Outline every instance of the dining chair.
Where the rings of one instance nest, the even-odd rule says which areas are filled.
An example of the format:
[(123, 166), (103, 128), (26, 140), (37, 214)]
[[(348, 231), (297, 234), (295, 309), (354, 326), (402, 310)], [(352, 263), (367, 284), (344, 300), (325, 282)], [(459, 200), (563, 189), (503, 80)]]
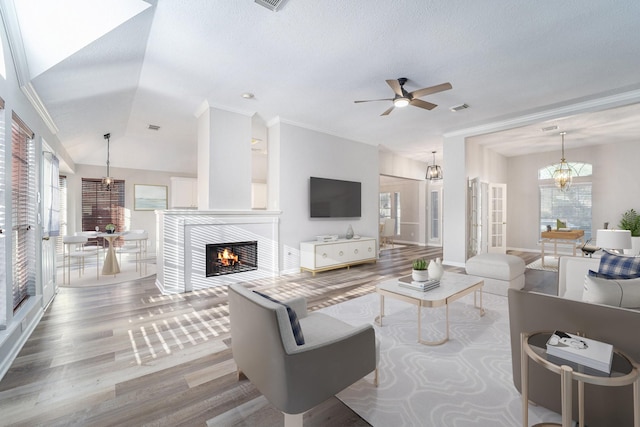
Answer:
[(84, 272), (86, 258), (94, 256), (96, 257), (96, 277), (99, 281), (99, 256), (97, 250), (91, 251), (86, 251), (85, 246), (88, 241), (88, 237), (85, 235), (63, 236), (63, 283), (67, 283), (67, 277), (69, 285), (71, 282), (71, 260), (76, 259), (78, 263), (78, 277), (81, 277)]

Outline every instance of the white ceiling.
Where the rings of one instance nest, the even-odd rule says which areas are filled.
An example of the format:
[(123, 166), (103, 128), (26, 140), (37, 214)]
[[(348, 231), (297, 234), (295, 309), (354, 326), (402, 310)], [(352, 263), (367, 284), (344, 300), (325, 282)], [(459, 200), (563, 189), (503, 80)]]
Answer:
[[(503, 0), (465, 1), (389, 0), (289, 0), (275, 13), (249, 0), (151, 0), (151, 6), (33, 78), (31, 82), (59, 130), (58, 136), (75, 163), (104, 165), (107, 147), (102, 135), (111, 132), (111, 166), (190, 173), (196, 172), (196, 112), (204, 101), (218, 108), (258, 115), (268, 122), (274, 118), (366, 143), (383, 146), (401, 155), (431, 162), (431, 150), (443, 151), (441, 135), (559, 106), (640, 90), (640, 3), (636, 0), (550, 0), (508, 2)], [(552, 121), (567, 132), (566, 145), (640, 140), (640, 109), (635, 106), (606, 113), (594, 113)], [(557, 132), (542, 132), (537, 124), (474, 139), (508, 156), (557, 148), (560, 140)], [(430, 111), (410, 106), (381, 117), (391, 102), (353, 103), (357, 100), (387, 98), (394, 95), (384, 80), (407, 76), (407, 91), (450, 81), (454, 89), (422, 98), (440, 106)], [(51, 31), (71, 31), (70, 24), (59, 25), (66, 10), (57, 2), (58, 8), (47, 13), (51, 29), (41, 24), (37, 34), (46, 39)], [(466, 102), (471, 108), (453, 114), (448, 108)], [(24, 16), (19, 16), (20, 28), (30, 27)], [(246, 91), (256, 95), (252, 100), (240, 97)], [(161, 126), (159, 131), (147, 130), (149, 124)], [(87, 20), (101, 18), (94, 13)]]

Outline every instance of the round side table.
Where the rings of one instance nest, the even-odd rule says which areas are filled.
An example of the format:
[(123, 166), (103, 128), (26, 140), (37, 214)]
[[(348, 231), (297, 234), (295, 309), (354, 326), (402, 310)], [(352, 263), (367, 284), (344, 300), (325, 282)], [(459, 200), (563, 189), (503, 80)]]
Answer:
[[(605, 386), (623, 386), (633, 383), (634, 427), (640, 427), (640, 374), (638, 368), (634, 362), (622, 353), (614, 348), (613, 360), (611, 373), (587, 373), (581, 372), (581, 365), (574, 364), (578, 369), (574, 369), (571, 362), (562, 365), (562, 359), (550, 357), (546, 351), (546, 343), (553, 332), (521, 333), (521, 392), (523, 408), (523, 427), (528, 427), (528, 367), (529, 359), (549, 370), (560, 375), (561, 379), (561, 387), (562, 427), (570, 427), (572, 422), (572, 380), (578, 381), (579, 425), (584, 427), (584, 383)], [(541, 423), (534, 427), (553, 426), (561, 425), (556, 423)]]

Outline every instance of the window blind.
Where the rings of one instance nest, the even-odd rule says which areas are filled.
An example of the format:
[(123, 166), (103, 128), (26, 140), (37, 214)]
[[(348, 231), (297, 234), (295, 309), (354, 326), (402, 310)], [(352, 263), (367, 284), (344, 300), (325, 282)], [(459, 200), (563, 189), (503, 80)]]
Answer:
[[(59, 191), (59, 198), (60, 232), (60, 236), (64, 236), (67, 235), (67, 176), (60, 175), (58, 179)], [(56, 241), (56, 254), (61, 257), (63, 256), (63, 248), (62, 237), (58, 237)]]
[(33, 141), (33, 133), (17, 115), (13, 112), (12, 120), (12, 243), (13, 307), (14, 311), (31, 295), (35, 295), (35, 243), (34, 239), (35, 223), (35, 153)]
[(125, 180), (114, 180), (109, 191), (104, 186), (101, 179), (87, 178), (82, 178), (82, 231), (93, 231), (97, 225), (100, 231), (105, 231), (105, 226), (111, 223), (115, 225), (117, 231), (123, 231), (125, 224), (125, 211), (124, 207), (125, 191)]

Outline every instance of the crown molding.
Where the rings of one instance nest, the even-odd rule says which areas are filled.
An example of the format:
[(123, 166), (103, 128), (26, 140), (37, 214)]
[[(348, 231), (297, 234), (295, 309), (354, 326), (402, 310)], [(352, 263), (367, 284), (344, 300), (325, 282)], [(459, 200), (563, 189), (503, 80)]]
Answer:
[(44, 104), (31, 83), (31, 78), (18, 20), (15, 8), (14, 0), (6, 0), (0, 2), (0, 12), (4, 21), (7, 32), (8, 42), (15, 69), (18, 85), (23, 93), (51, 132), (55, 135), (59, 131), (56, 125)]
[(568, 105), (539, 112), (510, 119), (477, 126), (445, 133), (443, 135), (444, 138), (457, 137), (467, 137), (489, 133), (513, 128), (527, 125), (538, 122), (577, 114), (607, 109), (640, 102), (640, 90), (634, 90), (618, 94)]

